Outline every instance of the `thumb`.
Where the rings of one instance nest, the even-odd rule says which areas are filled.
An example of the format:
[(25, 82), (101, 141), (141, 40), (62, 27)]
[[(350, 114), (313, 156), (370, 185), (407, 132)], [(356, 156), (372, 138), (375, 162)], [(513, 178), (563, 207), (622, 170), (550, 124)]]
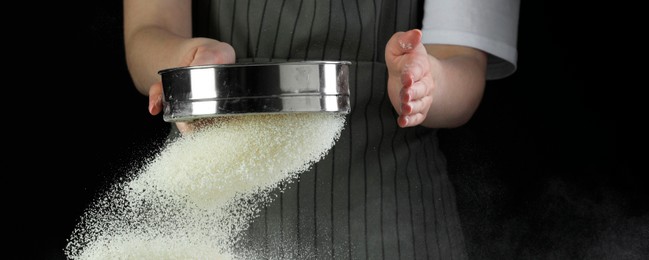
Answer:
[(191, 65), (199, 65), (222, 64), (231, 64), (235, 62), (236, 55), (232, 46), (224, 42), (217, 42), (207, 46), (202, 46), (196, 49), (192, 60)]
[(414, 29), (404, 32), (398, 32), (394, 34), (388, 42), (386, 48), (386, 58), (393, 57), (397, 57), (415, 51), (417, 46), (421, 43), (422, 32), (418, 29)]
[(151, 86), (149, 90), (149, 105), (148, 109), (151, 115), (155, 115), (159, 114), (162, 110), (162, 97), (163, 93), (162, 84), (161, 82), (157, 82)]

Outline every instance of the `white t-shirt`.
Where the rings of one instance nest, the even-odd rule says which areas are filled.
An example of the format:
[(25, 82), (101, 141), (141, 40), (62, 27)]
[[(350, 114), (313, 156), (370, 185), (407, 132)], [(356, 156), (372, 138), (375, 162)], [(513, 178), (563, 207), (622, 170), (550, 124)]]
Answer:
[(500, 79), (510, 75), (517, 70), (517, 40), (520, 0), (437, 0), (424, 2), (424, 15), (422, 29), (423, 34), (422, 39), (423, 44), (451, 44), (471, 47), (482, 50), (488, 54), (487, 79)]

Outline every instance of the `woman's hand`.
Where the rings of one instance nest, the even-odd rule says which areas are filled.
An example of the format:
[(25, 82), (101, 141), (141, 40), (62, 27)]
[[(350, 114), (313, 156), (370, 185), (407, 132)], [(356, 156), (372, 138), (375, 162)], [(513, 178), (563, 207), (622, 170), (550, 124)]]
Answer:
[[(235, 62), (235, 52), (231, 45), (211, 39), (201, 38), (189, 39), (188, 45), (192, 46), (190, 47), (178, 67), (202, 65), (221, 64), (230, 64)], [(162, 101), (163, 94), (162, 83), (163, 82), (159, 81), (150, 86), (148, 94), (149, 98), (149, 107), (148, 107), (150, 114), (155, 115), (159, 114), (163, 110)], [(200, 119), (195, 122), (176, 122), (176, 124), (181, 133), (193, 130), (195, 127), (199, 127), (203, 123)]]
[(432, 71), (432, 57), (428, 55), (427, 51), (421, 41), (422, 32), (416, 29), (405, 32), (398, 32), (393, 35), (386, 45), (385, 56), (387, 68), (389, 73), (388, 84), (388, 94), (393, 106), (399, 115), (397, 122), (400, 127), (407, 127), (419, 125), (425, 120), (433, 102), (433, 90), (435, 86), (435, 82)]
[(449, 128), (461, 126), (469, 120), (479, 105), (484, 90), (487, 58), (487, 54), (479, 50), (464, 46), (435, 44), (423, 45), (421, 39), (423, 33), (419, 30), (415, 29), (408, 31), (395, 33), (387, 43), (385, 53), (386, 64), (388, 71), (388, 94), (394, 108), (399, 115), (397, 122), (400, 127), (409, 127), (419, 125), (438, 128)]

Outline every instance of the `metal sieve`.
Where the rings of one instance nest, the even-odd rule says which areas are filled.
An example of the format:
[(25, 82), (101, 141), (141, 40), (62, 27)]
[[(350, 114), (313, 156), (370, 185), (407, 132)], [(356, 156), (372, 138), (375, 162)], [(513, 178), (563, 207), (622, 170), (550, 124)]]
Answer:
[(350, 112), (349, 69), (350, 61), (303, 61), (299, 62), (260, 63), (212, 65), (178, 67), (159, 71), (162, 80), (163, 92), (163, 119), (168, 122), (187, 121), (201, 118), (242, 114), (286, 113), (297, 112), (327, 112), (346, 113)]

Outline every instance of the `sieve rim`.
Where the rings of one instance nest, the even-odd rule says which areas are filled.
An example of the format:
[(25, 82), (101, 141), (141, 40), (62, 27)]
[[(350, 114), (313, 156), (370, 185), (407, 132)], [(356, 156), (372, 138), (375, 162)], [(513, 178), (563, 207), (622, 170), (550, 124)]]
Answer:
[(349, 113), (351, 110), (349, 84), (349, 66), (353, 63), (349, 61), (317, 60), (308, 60), (304, 61), (235, 63), (231, 64), (216, 64), (176, 67), (160, 70), (163, 88), (163, 119), (168, 122), (177, 121), (190, 121), (198, 118), (213, 117), (228, 115), (284, 113), (313, 112)]
[(304, 61), (275, 62), (250, 62), (227, 64), (214, 64), (200, 65), (182, 66), (163, 69), (158, 71), (160, 75), (180, 70), (204, 69), (207, 68), (226, 68), (249, 67), (277, 66), (305, 65), (316, 65), (333, 64), (346, 65), (350, 65), (353, 63), (350, 61), (345, 61), (323, 60), (319, 61), (313, 60), (306, 60)]

